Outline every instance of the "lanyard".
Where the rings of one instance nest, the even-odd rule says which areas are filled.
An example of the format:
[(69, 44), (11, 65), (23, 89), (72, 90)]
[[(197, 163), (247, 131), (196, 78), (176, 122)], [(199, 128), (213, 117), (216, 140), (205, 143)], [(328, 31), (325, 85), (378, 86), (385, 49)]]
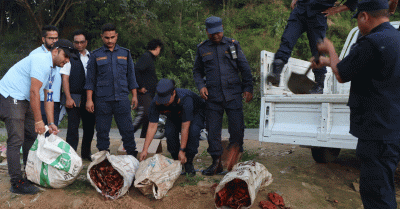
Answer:
[(48, 81), (49, 81), (49, 89), (47, 95), (47, 100), (45, 101), (49, 102), (53, 102), (53, 94), (52, 87), (55, 77), (55, 75), (53, 75), (53, 69), (56, 67), (51, 67), (51, 73), (50, 73)]

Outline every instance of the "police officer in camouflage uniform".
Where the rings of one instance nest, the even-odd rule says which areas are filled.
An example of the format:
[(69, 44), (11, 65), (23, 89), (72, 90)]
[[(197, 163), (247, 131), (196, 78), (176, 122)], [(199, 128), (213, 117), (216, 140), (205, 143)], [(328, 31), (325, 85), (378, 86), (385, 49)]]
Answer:
[[(85, 87), (87, 91), (87, 98), (86, 107), (87, 111), (95, 114), (97, 137), (97, 147), (100, 151), (105, 150), (109, 150), (109, 133), (113, 115), (122, 137), (123, 144), (128, 154), (137, 157), (136, 145), (134, 139), (134, 128), (132, 123), (131, 110), (136, 108), (138, 103), (137, 96), (137, 90), (138, 86), (136, 82), (134, 67), (130, 51), (116, 44), (118, 36), (115, 25), (108, 23), (102, 26), (102, 32), (101, 36), (104, 44), (101, 48), (93, 51), (89, 59), (87, 70), (87, 75)], [(92, 98), (93, 91), (95, 92), (95, 105)], [(128, 95), (132, 92), (132, 100), (130, 103)]]
[[(223, 149), (221, 142), (221, 134), (223, 114), (225, 110), (228, 117), (228, 121), (230, 137), (230, 146), (235, 145), (239, 146), (242, 153), (243, 149), (244, 123), (242, 104), (242, 93), (246, 102), (251, 101), (252, 97), (253, 87), (252, 76), (250, 67), (243, 53), (238, 41), (223, 36), (223, 30), (222, 19), (218, 17), (212, 16), (205, 21), (207, 31), (208, 39), (197, 46), (197, 52), (193, 70), (194, 79), (201, 96), (206, 102), (206, 125), (208, 132), (208, 140), (209, 146), (208, 151), (212, 157), (213, 161), (212, 165), (202, 172), (205, 175), (213, 175), (223, 171), (221, 160)], [(240, 79), (239, 72), (240, 72), (242, 79)]]

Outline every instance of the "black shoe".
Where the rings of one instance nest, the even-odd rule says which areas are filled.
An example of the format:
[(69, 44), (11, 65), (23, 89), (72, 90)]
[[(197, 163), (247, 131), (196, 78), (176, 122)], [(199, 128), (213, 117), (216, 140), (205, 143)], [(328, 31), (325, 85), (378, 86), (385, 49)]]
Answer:
[(187, 176), (192, 177), (196, 175), (196, 172), (192, 163), (186, 163), (184, 164), (185, 172), (183, 172), (183, 175), (189, 175)]
[(273, 61), (272, 66), (272, 72), (270, 72), (267, 76), (267, 82), (274, 86), (277, 86), (278, 88), (280, 81), (280, 76), (282, 71), (285, 64), (282, 60), (278, 59), (277, 59)]
[(30, 183), (29, 181), (25, 179), (22, 179), (15, 183), (12, 183), (10, 190), (12, 193), (23, 194), (35, 194), (39, 192), (40, 191), (39, 188)]
[(325, 74), (315, 74), (315, 81), (316, 83), (309, 92), (311, 94), (323, 94), (324, 85), (325, 75)]
[(202, 173), (203, 175), (212, 176), (216, 174), (221, 173), (223, 172), (223, 168), (221, 158), (221, 156), (214, 156), (214, 155), (212, 156), (213, 160), (212, 165), (210, 165), (207, 169), (202, 171)]
[(186, 153), (187, 162), (184, 164), (185, 172), (183, 172), (184, 175), (188, 175), (188, 176), (192, 177), (196, 175), (196, 172), (193, 165), (193, 162), (195, 155), (196, 154)]

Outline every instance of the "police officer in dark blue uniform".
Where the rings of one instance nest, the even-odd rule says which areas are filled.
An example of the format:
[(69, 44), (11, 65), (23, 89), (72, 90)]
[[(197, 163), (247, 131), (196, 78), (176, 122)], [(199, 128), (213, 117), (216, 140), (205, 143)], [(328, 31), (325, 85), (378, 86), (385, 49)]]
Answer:
[[(134, 139), (134, 130), (131, 115), (131, 106), (134, 110), (138, 105), (137, 94), (137, 90), (138, 86), (136, 82), (134, 67), (130, 52), (128, 49), (123, 48), (116, 44), (118, 36), (115, 25), (108, 23), (102, 26), (102, 32), (101, 36), (105, 46), (93, 51), (90, 57), (87, 68), (87, 75), (85, 87), (87, 91), (87, 98), (86, 107), (87, 111), (95, 113), (97, 137), (97, 147), (100, 151), (105, 150), (109, 150), (109, 134), (113, 114), (119, 130), (125, 149), (129, 155), (137, 156), (136, 145)], [(92, 97), (93, 91), (95, 92), (95, 103), (94, 105)], [(130, 102), (128, 96), (131, 91), (132, 95), (132, 101)]]
[(358, 138), (356, 153), (361, 160), (360, 177), (360, 193), (365, 209), (397, 209), (394, 179), (395, 171), (400, 160), (400, 33), (389, 23), (388, 6), (387, 0), (364, 0), (358, 3), (358, 10), (354, 17), (357, 17), (358, 27), (362, 35), (352, 47), (347, 57), (340, 61), (333, 45), (329, 40), (325, 39), (323, 43), (318, 45), (318, 50), (323, 53), (328, 54), (330, 58), (321, 57), (318, 66), (313, 61), (313, 67), (330, 66), (338, 81), (342, 83), (351, 81), (351, 86), (348, 104), (350, 108), (350, 133)]
[[(348, 0), (342, 5), (334, 7), (336, 0), (292, 0), (291, 7), (293, 10), (290, 15), (287, 25), (281, 38), (281, 42), (280, 47), (275, 55), (272, 65), (272, 72), (269, 73), (266, 80), (275, 86), (279, 86), (280, 79), (280, 75), (284, 66), (287, 62), (298, 39), (306, 31), (310, 47), (313, 56), (317, 56), (317, 50), (316, 45), (318, 40), (324, 39), (327, 28), (327, 16), (336, 14), (340, 12), (349, 10), (354, 11), (357, 4), (357, 0)], [(309, 92), (313, 94), (323, 94), (324, 82), (326, 72), (326, 68), (322, 67), (321, 69), (313, 69), (316, 85)]]
[[(148, 148), (157, 130), (157, 126), (160, 114), (163, 114), (167, 116), (167, 120), (165, 126), (165, 135), (167, 139), (167, 148), (174, 160), (180, 160), (184, 166), (186, 175), (194, 176), (195, 172), (193, 164), (193, 160), (198, 151), (200, 136), (200, 132), (204, 127), (204, 118), (205, 102), (196, 94), (190, 90), (175, 88), (175, 82), (168, 79), (161, 79), (156, 88), (157, 94), (151, 103), (149, 110), (149, 121), (150, 121), (143, 150), (140, 156), (140, 160), (144, 160), (146, 158)], [(179, 141), (179, 133), (181, 133), (181, 141)]]
[[(213, 159), (212, 165), (202, 172), (205, 175), (212, 175), (222, 172), (221, 156), (223, 151), (221, 139), (222, 120), (224, 111), (227, 112), (230, 137), (230, 146), (234, 145), (239, 146), (241, 153), (243, 150), (244, 122), (242, 103), (242, 92), (246, 102), (251, 101), (252, 97), (253, 87), (252, 76), (250, 67), (243, 53), (238, 41), (223, 36), (223, 30), (222, 19), (218, 17), (212, 16), (205, 21), (207, 31), (208, 39), (197, 46), (197, 52), (193, 70), (193, 76), (202, 98), (206, 100), (206, 124), (208, 132), (208, 140), (209, 146), (208, 151)], [(240, 71), (242, 79), (238, 76)]]

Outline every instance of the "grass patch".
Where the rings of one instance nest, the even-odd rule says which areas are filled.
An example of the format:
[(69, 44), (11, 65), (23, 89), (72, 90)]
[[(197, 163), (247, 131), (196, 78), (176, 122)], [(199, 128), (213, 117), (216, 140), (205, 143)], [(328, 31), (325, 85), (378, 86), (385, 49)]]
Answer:
[(199, 156), (200, 157), (205, 157), (209, 155), (210, 154), (206, 151), (208, 150), (204, 150)]
[(78, 179), (72, 183), (72, 184), (65, 188), (65, 190), (71, 193), (76, 196), (77, 195), (85, 194), (93, 188), (89, 181), (88, 180)]
[(0, 142), (5, 142), (7, 140), (7, 136), (3, 135), (0, 135)]
[(240, 161), (243, 162), (251, 160), (254, 160), (258, 155), (259, 154), (253, 151), (244, 150), (244, 152), (243, 153)]
[(183, 187), (187, 185), (191, 185), (193, 186), (198, 184), (198, 182), (203, 181), (205, 177), (196, 175), (192, 177), (191, 177), (187, 175), (186, 174), (184, 182), (183, 182), (179, 184), (182, 188)]

